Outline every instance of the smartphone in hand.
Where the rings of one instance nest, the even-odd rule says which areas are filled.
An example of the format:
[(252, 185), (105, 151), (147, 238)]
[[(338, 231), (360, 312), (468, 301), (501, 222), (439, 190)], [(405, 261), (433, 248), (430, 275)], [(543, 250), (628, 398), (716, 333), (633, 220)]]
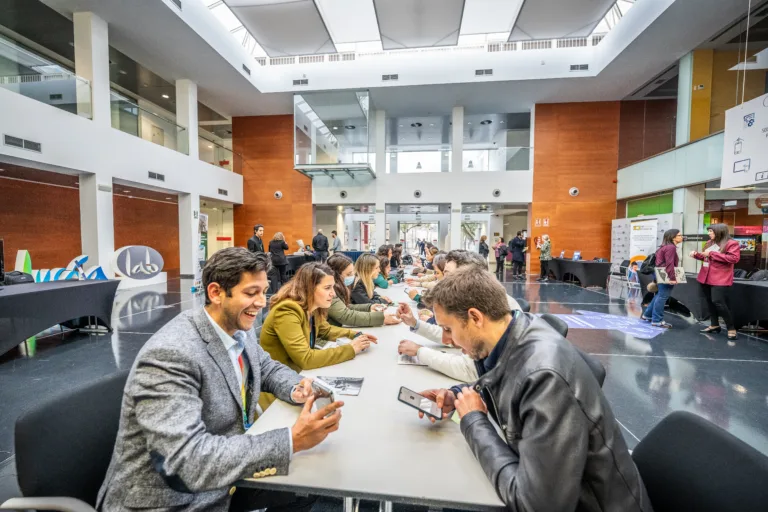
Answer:
[(317, 411), (329, 405), (335, 401), (334, 389), (330, 385), (319, 379), (315, 378), (312, 383), (312, 388), (315, 399), (315, 404), (314, 402)]
[(422, 412), (426, 415), (436, 420), (442, 420), (442, 410), (438, 407), (437, 403), (412, 390), (405, 387), (401, 387), (398, 396), (399, 401)]

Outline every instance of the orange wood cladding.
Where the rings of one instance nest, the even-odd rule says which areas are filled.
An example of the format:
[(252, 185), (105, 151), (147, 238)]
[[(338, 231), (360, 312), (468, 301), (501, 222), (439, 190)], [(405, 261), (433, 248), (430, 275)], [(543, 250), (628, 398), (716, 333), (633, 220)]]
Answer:
[[(253, 236), (253, 225), (263, 224), (265, 228), (265, 247), (276, 231), (283, 232), (292, 254), (296, 249), (296, 240), (300, 238), (307, 244), (311, 244), (313, 220), (311, 180), (294, 170), (293, 115), (276, 116), (233, 117), (233, 143), (235, 152), (242, 154), (244, 162), (236, 167), (236, 172), (243, 174), (243, 205), (234, 207), (235, 246), (246, 246), (247, 240)], [(284, 194), (281, 200), (274, 199), (274, 193), (279, 190)]]
[(14, 269), (17, 250), (26, 249), (31, 253), (33, 269), (45, 269), (64, 267), (74, 258), (82, 254), (81, 245), (79, 192), (77, 188), (65, 187), (0, 178), (0, 238), (4, 238), (4, 255), (6, 272)]
[(114, 245), (116, 249), (131, 245), (140, 245), (152, 247), (160, 253), (164, 261), (164, 271), (178, 271), (180, 267), (178, 205), (174, 203), (169, 203), (119, 195), (113, 195), (114, 237)]
[[(611, 223), (616, 213), (616, 174), (618, 166), (620, 102), (590, 102), (592, 103), (537, 104), (535, 109), (534, 162), (531, 236), (535, 237), (547, 234), (552, 238), (552, 254), (557, 257), (562, 250), (566, 250), (566, 257), (572, 256), (574, 250), (580, 250), (584, 259), (591, 259), (595, 257), (610, 258)], [(531, 255), (530, 272), (539, 272), (539, 252), (534, 248)], [(571, 197), (568, 190), (575, 186), (581, 191), (577, 197)], [(543, 227), (544, 218), (549, 218), (549, 227)], [(535, 219), (542, 219), (542, 226), (535, 226)]]
[(677, 100), (648, 100), (646, 101), (621, 101), (619, 152), (619, 159), (618, 168), (626, 167), (636, 162), (673, 148), (675, 143)]

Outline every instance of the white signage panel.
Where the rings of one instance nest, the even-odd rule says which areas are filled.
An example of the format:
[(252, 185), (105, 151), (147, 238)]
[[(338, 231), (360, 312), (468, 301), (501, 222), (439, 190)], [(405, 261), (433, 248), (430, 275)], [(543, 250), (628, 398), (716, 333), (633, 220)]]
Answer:
[(730, 188), (754, 185), (763, 185), (768, 186), (768, 93), (726, 111), (724, 142), (723, 165), (721, 177), (721, 188)]

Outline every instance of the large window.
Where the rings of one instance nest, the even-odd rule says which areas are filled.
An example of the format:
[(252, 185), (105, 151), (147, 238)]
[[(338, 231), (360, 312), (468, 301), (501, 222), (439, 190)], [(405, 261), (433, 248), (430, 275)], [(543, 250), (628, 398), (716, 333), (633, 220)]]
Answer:
[(462, 157), (462, 171), (467, 172), (490, 171), (517, 171), (530, 170), (530, 113), (511, 113), (509, 114), (475, 114), (465, 115), (464, 126), (464, 145)]

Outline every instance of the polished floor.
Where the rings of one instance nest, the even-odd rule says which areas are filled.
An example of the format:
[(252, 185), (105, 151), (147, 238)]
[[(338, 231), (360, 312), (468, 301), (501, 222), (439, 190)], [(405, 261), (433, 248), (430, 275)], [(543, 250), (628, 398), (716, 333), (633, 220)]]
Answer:
[[(675, 410), (687, 410), (700, 415), (727, 430), (764, 453), (768, 454), (768, 338), (742, 334), (737, 342), (729, 344), (724, 335), (706, 335), (698, 333), (702, 326), (691, 318), (667, 312), (665, 319), (674, 327), (653, 337), (641, 338), (616, 329), (572, 328), (567, 336), (575, 345), (599, 358), (606, 368), (607, 376), (603, 389), (623, 430), (629, 447), (633, 448), (665, 415)], [(180, 312), (201, 305), (201, 297), (189, 292), (190, 282), (173, 279), (166, 286), (142, 288), (118, 294), (113, 314), (114, 332), (109, 334), (85, 334), (53, 330), (38, 338), (35, 345), (0, 356), (0, 501), (17, 494), (13, 452), (13, 424), (20, 414), (46, 397), (67, 388), (131, 366), (137, 353), (150, 336)], [(579, 311), (638, 318), (641, 306), (638, 301), (613, 297), (604, 290), (585, 289), (566, 283), (537, 283), (532, 275), (525, 282), (513, 281), (508, 270), (501, 279), (511, 296), (528, 299), (533, 313), (551, 313), (577, 316)], [(328, 501), (319, 505), (315, 510), (340, 510), (340, 503)]]

